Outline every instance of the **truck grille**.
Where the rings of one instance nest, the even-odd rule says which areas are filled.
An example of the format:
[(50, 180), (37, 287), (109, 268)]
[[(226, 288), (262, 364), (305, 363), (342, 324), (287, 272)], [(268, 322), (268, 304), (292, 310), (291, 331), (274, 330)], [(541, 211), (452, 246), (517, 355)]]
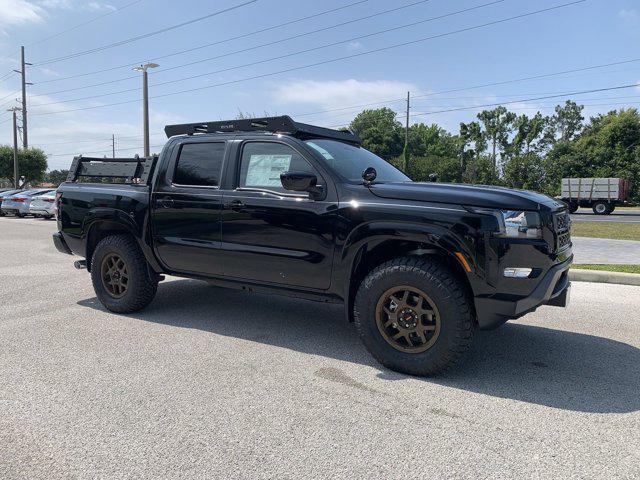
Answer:
[(554, 219), (554, 227), (556, 238), (556, 250), (560, 251), (571, 246), (571, 240), (570, 231), (571, 221), (569, 213), (565, 209), (565, 211), (555, 214)]

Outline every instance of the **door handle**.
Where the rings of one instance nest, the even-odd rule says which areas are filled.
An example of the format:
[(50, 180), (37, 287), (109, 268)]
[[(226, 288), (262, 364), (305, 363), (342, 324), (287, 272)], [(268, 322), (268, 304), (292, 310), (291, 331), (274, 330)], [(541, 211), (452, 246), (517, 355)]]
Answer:
[(166, 197), (168, 198), (157, 199), (156, 202), (156, 207), (159, 208), (166, 208), (166, 209), (175, 207), (174, 206), (174, 202), (172, 198)]
[(237, 200), (233, 200), (226, 205), (229, 209), (236, 211), (242, 210), (245, 206), (245, 203), (240, 200), (236, 199)]

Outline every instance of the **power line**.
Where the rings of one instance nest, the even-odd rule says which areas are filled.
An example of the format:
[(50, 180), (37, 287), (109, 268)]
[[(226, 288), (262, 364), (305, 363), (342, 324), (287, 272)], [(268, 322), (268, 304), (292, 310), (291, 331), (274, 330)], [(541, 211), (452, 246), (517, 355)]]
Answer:
[[(70, 153), (48, 154), (47, 153), (47, 157), (66, 156), (70, 156), (77, 155), (79, 152), (72, 152)], [(111, 148), (107, 150), (100, 150), (96, 151), (84, 152), (84, 154), (108, 153), (112, 152)], [(141, 150), (141, 147), (130, 147), (128, 148), (119, 148), (118, 151)], [(151, 145), (150, 148), (160, 148), (164, 147), (164, 143), (160, 145)]]
[[(474, 30), (546, 12), (551, 11), (585, 2), (587, 0), (576, 0), (571, 2), (510, 17), (452, 31), (378, 48), (364, 52), (357, 53), (300, 66), (234, 80), (157, 95), (149, 98), (161, 98), (208, 89), (221, 86), (229, 85), (276, 75), (350, 59), (419, 43), (460, 33)], [(138, 99), (118, 102), (95, 106), (52, 112), (43, 112), (38, 115), (48, 115), (93, 109), (126, 104), (137, 102)], [(103, 97), (105, 94), (82, 98), (87, 99)], [(111, 93), (111, 94), (124, 93), (124, 91)], [(140, 90), (138, 89), (131, 89), (126, 91)], [(53, 102), (59, 104), (64, 102)], [(80, 99), (66, 101), (75, 101)], [(40, 104), (43, 106), (48, 104)]]
[(163, 33), (202, 21), (207, 19), (257, 2), (259, 0), (248, 0), (243, 3), (214, 12), (197, 18), (167, 27), (123, 40), (115, 42), (105, 45), (59, 57), (44, 60), (34, 63), (35, 66), (45, 65), (102, 51), (119, 46), (131, 43)]
[(412, 116), (419, 115), (427, 115), (473, 109), (487, 107), (508, 105), (510, 104), (549, 99), (554, 98), (558, 98), (606, 91), (610, 91), (638, 87), (640, 83), (631, 84), (587, 90), (569, 92), (562, 94), (544, 96), (508, 101), (504, 102), (490, 103), (468, 107), (460, 107), (434, 111), (413, 113)]
[(133, 62), (90, 72), (37, 82), (41, 84), (56, 82), (86, 76), (102, 73), (129, 67), (133, 65), (145, 62), (148, 60), (158, 60), (208, 47), (251, 36), (268, 31), (328, 14), (370, 1), (368, 0), (359, 0), (343, 6), (319, 12), (315, 14), (309, 15), (251, 32), (220, 40), (215, 42), (168, 54), (161, 56), (143, 60), (145, 61)]
[[(410, 4), (404, 5), (347, 21), (280, 39), (273, 41), (218, 55), (166, 68), (163, 68), (150, 74), (154, 75), (181, 68), (246, 52), (300, 38), (306, 36), (351, 24), (425, 3), (431, 0), (421, 0)], [(350, 42), (370, 36), (379, 34), (407, 27), (461, 13), (476, 9), (485, 6), (503, 2), (507, 0), (497, 0), (487, 4), (453, 13), (389, 29), (384, 30), (367, 35), (352, 38), (339, 42), (332, 43), (318, 47), (316, 49), (328, 47)], [(138, 78), (137, 74), (102, 82), (50, 92), (39, 94), (42, 96), (48, 96), (111, 84)], [(291, 56), (310, 51), (311, 50), (304, 50), (301, 52), (296, 52), (284, 56)], [(210, 75), (220, 72), (212, 72), (200, 76)], [(158, 60), (165, 57), (156, 57), (152, 60)], [(262, 62), (272, 61), (272, 59), (262, 60)], [(240, 68), (246, 65), (242, 65), (234, 68)], [(276, 60), (284, 57), (275, 57)], [(182, 80), (175, 80), (172, 82), (178, 82)]]
[(32, 43), (26, 45), (26, 47), (29, 47), (40, 44), (44, 42), (60, 36), (64, 34), (82, 27), (97, 21), (105, 17), (112, 15), (143, 1), (141, 0), (136, 0), (122, 6), (109, 11), (109, 12), (102, 14), (87, 21), (78, 24), (67, 29), (43, 38)]

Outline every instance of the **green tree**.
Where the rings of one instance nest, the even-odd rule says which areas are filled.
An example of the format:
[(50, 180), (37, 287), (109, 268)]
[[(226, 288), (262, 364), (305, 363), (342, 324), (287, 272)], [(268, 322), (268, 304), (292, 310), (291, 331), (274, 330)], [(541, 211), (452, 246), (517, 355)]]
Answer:
[(481, 168), (481, 162), (480, 157), (487, 149), (486, 139), (483, 133), (481, 125), (476, 120), (466, 124), (460, 123), (460, 133), (458, 137), (462, 154), (464, 158), (465, 172), (463, 180), (475, 183), (478, 177), (478, 173)]
[(604, 115), (599, 115), (592, 118), (579, 135), (572, 141), (558, 141), (548, 153), (547, 168), (549, 175), (555, 184), (559, 184), (561, 177), (618, 177), (627, 179), (631, 181), (631, 195), (634, 200), (640, 200), (640, 115), (637, 109), (632, 108), (626, 110), (612, 111)]
[(396, 119), (396, 113), (392, 110), (388, 108), (381, 108), (372, 110), (365, 110), (356, 116), (350, 125), (350, 129), (362, 139), (364, 147), (381, 157), (388, 160), (398, 156), (402, 153), (404, 145), (404, 130), (401, 124)]
[(65, 170), (61, 169), (62, 170), (53, 170), (46, 173), (45, 178), (46, 181), (51, 183), (57, 185), (64, 182), (68, 176), (69, 170)]
[(506, 148), (508, 143), (509, 135), (511, 133), (516, 115), (512, 112), (507, 111), (506, 107), (500, 106), (492, 110), (487, 110), (480, 112), (477, 116), (484, 128), (486, 138), (491, 147), (491, 156), (494, 178), (498, 179), (499, 175), (499, 171), (497, 159), (498, 154)]
[[(40, 149), (32, 148), (18, 150), (18, 155), (19, 177), (25, 177), (25, 183), (34, 183), (42, 181), (47, 167), (47, 159), (46, 154)], [(10, 146), (4, 145), (0, 147), (0, 177), (7, 178), (13, 182), (14, 178), (14, 169), (13, 148)]]
[(554, 144), (556, 140), (563, 141), (569, 141), (582, 131), (584, 118), (582, 112), (584, 106), (578, 105), (573, 101), (567, 100), (563, 106), (559, 105), (555, 106), (555, 113), (551, 118), (549, 124), (551, 134), (550, 139)]

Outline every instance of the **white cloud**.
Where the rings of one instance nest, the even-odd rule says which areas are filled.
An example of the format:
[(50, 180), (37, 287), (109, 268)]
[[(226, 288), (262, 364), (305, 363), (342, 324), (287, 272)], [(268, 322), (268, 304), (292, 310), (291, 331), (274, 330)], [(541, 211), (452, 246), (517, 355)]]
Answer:
[(362, 81), (354, 79), (346, 80), (331, 80), (323, 81), (305, 80), (286, 82), (278, 85), (274, 94), (276, 102), (280, 103), (313, 105), (326, 109), (340, 108), (349, 106), (379, 102), (405, 97), (407, 90), (417, 95), (422, 91), (414, 84), (397, 81), (380, 80), (372, 81)]
[(39, 6), (26, 0), (0, 0), (0, 30), (4, 31), (7, 27), (23, 25), (29, 23), (38, 23), (43, 21), (43, 9)]
[(349, 42), (346, 47), (348, 51), (356, 51), (362, 49), (363, 47), (362, 43), (358, 41), (351, 41), (353, 42)]
[(635, 26), (640, 24), (640, 12), (635, 9), (623, 9), (618, 12), (618, 16), (627, 24)]

